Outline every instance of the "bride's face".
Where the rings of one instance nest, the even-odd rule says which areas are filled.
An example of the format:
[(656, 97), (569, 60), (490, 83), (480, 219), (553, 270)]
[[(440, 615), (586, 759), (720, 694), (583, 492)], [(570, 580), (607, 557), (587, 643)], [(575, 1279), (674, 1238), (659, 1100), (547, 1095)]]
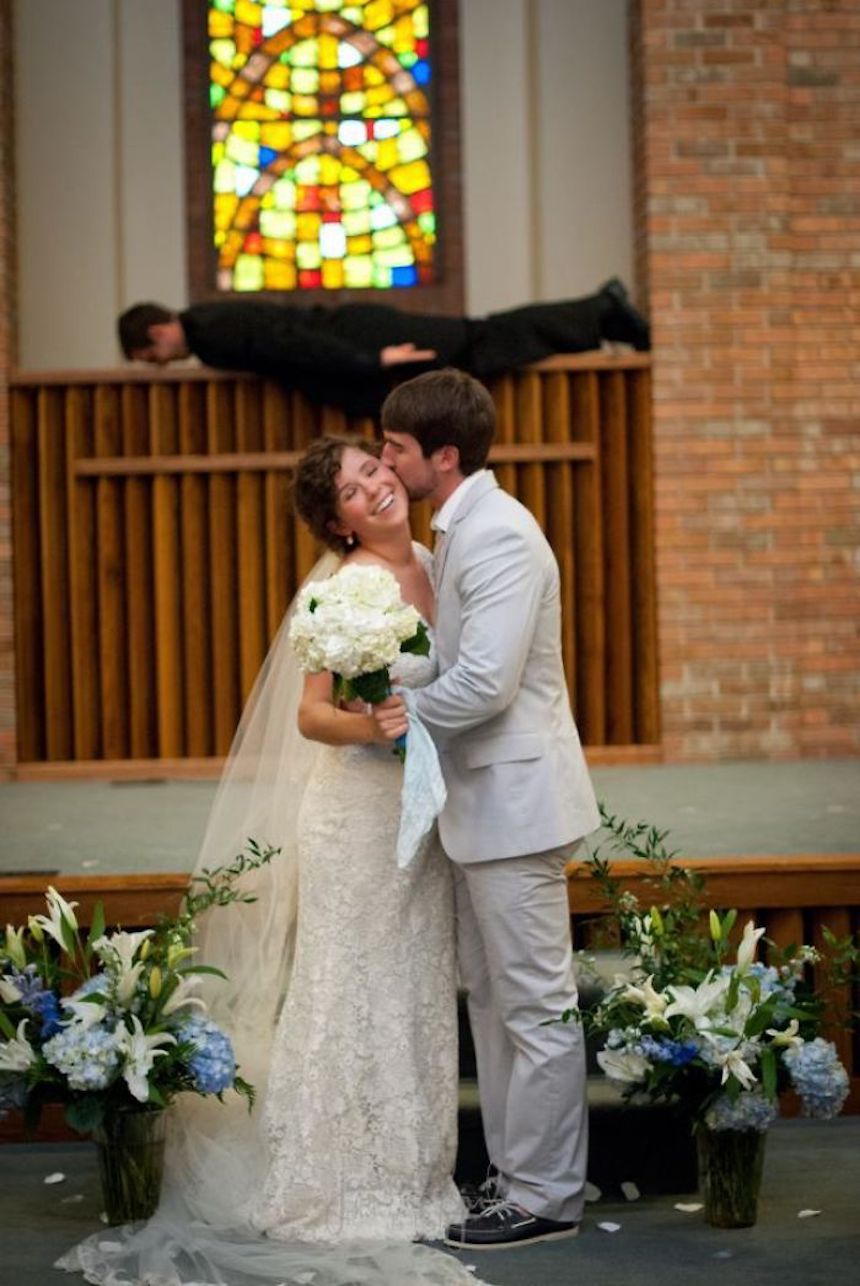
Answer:
[(355, 447), (346, 447), (342, 454), (340, 468), (335, 480), (337, 532), (345, 536), (353, 533), (363, 545), (372, 542), (374, 537), (388, 534), (408, 522), (409, 504), (405, 489), (395, 473), (379, 459)]

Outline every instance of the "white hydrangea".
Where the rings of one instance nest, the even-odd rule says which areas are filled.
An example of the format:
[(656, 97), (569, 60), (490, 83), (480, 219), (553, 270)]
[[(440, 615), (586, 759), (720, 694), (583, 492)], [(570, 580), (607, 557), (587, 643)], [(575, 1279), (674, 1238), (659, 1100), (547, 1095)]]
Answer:
[(350, 679), (388, 667), (398, 658), (401, 643), (416, 635), (420, 620), (417, 609), (403, 603), (397, 579), (385, 568), (364, 564), (348, 564), (327, 580), (307, 584), (300, 592), (289, 632), (290, 641), (297, 653), (302, 670), (309, 673), (329, 671)]

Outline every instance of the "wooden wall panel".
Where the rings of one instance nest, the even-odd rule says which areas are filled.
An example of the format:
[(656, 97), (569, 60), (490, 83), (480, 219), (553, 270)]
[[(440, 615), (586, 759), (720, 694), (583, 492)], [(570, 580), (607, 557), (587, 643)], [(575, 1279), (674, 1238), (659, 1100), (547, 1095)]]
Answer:
[[(349, 422), (341, 411), (311, 406), (300, 394), (246, 377), (178, 370), (165, 373), (124, 372), (17, 376), (13, 390), (14, 543), (19, 762), (34, 771), (51, 763), (75, 772), (91, 763), (93, 772), (180, 771), (183, 764), (213, 764), (228, 751), (245, 697), (296, 588), (322, 552), (291, 510), (290, 479), (295, 458), (320, 432), (374, 434), (370, 420)], [(490, 387), (499, 417), (491, 463), (500, 482), (535, 514), (556, 553), (560, 571), (563, 657), (580, 731), (587, 746), (653, 755), (659, 733), (648, 359), (590, 356), (552, 359), (499, 379)], [(413, 507), (415, 537), (433, 544), (427, 502)]]
[[(123, 478), (105, 476), (96, 481), (97, 576), (98, 592), (98, 649), (101, 684), (101, 724), (103, 755), (108, 759), (121, 759), (129, 754), (128, 717), (128, 643), (126, 631), (126, 597), (129, 590), (125, 567)], [(100, 386), (94, 392), (94, 455), (99, 456), (119, 456), (122, 451), (122, 433), (120, 421), (119, 389), (109, 386)]]
[[(131, 758), (142, 759), (156, 756), (158, 752), (156, 708), (155, 651), (153, 606), (154, 596), (154, 555), (152, 521), (152, 478), (130, 476), (125, 479), (125, 548), (128, 591), (125, 604), (128, 647), (128, 720)], [(149, 450), (149, 425), (148, 390), (145, 386), (127, 385), (122, 388), (122, 455), (127, 458), (145, 456)], [(85, 484), (81, 481), (77, 484), (82, 491)]]
[(30, 391), (13, 390), (11, 400), (11, 464), (13, 505), (12, 516), (16, 714), (19, 758), (25, 761), (40, 761), (46, 758), (45, 733), (45, 696), (42, 658), (44, 631), (41, 590), (41, 551), (39, 539), (39, 483), (37, 461), (36, 396)]
[(42, 389), (37, 400), (37, 474), (39, 494), (38, 510), (43, 634), (40, 652), (43, 665), (45, 702), (44, 717), (45, 757), (49, 760), (65, 760), (73, 757), (71, 675), (68, 641), (69, 603), (67, 503), (63, 393), (61, 388)]
[(77, 487), (73, 484), (76, 459), (92, 455), (94, 450), (94, 417), (91, 390), (72, 386), (67, 392), (65, 412), (66, 424), (66, 475), (70, 592), (70, 639), (71, 655), (74, 758), (83, 760), (99, 758), (102, 752), (102, 739), (99, 715), (103, 710), (99, 656), (93, 642), (99, 637), (98, 587), (96, 569), (99, 534), (93, 486)]

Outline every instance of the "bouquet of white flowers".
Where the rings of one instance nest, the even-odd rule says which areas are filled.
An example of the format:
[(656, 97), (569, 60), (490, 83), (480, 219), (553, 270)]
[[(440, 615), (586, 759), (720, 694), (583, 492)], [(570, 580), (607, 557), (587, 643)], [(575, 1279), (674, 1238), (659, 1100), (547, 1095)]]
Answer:
[(655, 900), (647, 909), (613, 875), (610, 862), (598, 850), (591, 859), (592, 874), (606, 898), (610, 925), (630, 963), (592, 1010), (568, 1009), (562, 1019), (582, 1021), (586, 1031), (604, 1044), (596, 1060), (627, 1101), (653, 1100), (675, 1105), (690, 1120), (697, 1140), (706, 1218), (718, 1226), (747, 1226), (754, 1221), (764, 1136), (779, 1111), (779, 1092), (794, 1089), (806, 1116), (829, 1118), (838, 1114), (849, 1092), (849, 1080), (833, 1043), (822, 1037), (826, 991), (856, 977), (860, 948), (851, 937), (839, 940), (825, 928), (826, 961), (814, 947), (798, 945), (780, 951), (770, 943), (767, 964), (756, 960), (757, 948), (766, 931), (749, 920), (737, 942), (735, 910), (706, 910), (701, 876), (674, 863), (674, 855), (664, 847), (665, 834), (643, 823), (629, 825), (600, 809), (616, 850), (647, 862)]
[(232, 887), (243, 873), (269, 861), (277, 851), (248, 842), (249, 855), (239, 855), (231, 865), (203, 873), (187, 896), (179, 916), (162, 919), (153, 930), (107, 932), (101, 903), (96, 906), (88, 935), (80, 928), (72, 903), (50, 886), (46, 896), (48, 914), (31, 916), (27, 927), (8, 926), (0, 938), (0, 1116), (11, 1108), (21, 1108), (30, 1126), (35, 1127), (44, 1103), (63, 1102), (68, 1124), (85, 1133), (97, 1128), (115, 1109), (163, 1109), (180, 1090), (219, 1095), (231, 1088), (253, 1100), (253, 1088), (239, 1076), (230, 1038), (206, 1017), (204, 1001), (195, 994), (195, 975), (219, 971), (194, 964), (191, 940), (197, 916), (210, 906), (253, 900)]
[[(778, 1112), (777, 1092), (791, 1087), (798, 1093), (805, 1115), (830, 1118), (839, 1112), (848, 1094), (848, 1077), (832, 1043), (821, 1038), (824, 1003), (809, 981), (809, 967), (824, 963), (816, 948), (798, 945), (781, 953), (771, 945), (767, 964), (756, 961), (757, 945), (766, 931), (749, 920), (735, 949), (731, 937), (738, 913), (705, 911), (701, 878), (676, 863), (663, 844), (664, 834), (642, 824), (628, 826), (601, 809), (603, 821), (619, 850), (647, 860), (658, 902), (645, 911), (632, 893), (621, 889), (608, 861), (598, 851), (591, 860), (592, 872), (607, 898), (623, 951), (631, 958), (629, 973), (618, 977), (596, 1008), (588, 1012), (568, 1011), (565, 1018), (582, 1018), (588, 1031), (606, 1041), (597, 1059), (604, 1073), (632, 1098), (640, 1096), (682, 1103), (691, 1118), (710, 1130), (766, 1130)], [(851, 941), (838, 941), (824, 930), (832, 949), (831, 971), (855, 969), (860, 951)], [(704, 918), (710, 932), (701, 932)]]
[(365, 564), (348, 564), (327, 580), (310, 582), (300, 591), (289, 633), (290, 640), (297, 653), (301, 667), (307, 673), (332, 672), (335, 683), (335, 700), (357, 698), (372, 703), (383, 701), (391, 692), (389, 668), (401, 653), (429, 654), (429, 641), (426, 628), (415, 607), (403, 603), (396, 577), (382, 567)]

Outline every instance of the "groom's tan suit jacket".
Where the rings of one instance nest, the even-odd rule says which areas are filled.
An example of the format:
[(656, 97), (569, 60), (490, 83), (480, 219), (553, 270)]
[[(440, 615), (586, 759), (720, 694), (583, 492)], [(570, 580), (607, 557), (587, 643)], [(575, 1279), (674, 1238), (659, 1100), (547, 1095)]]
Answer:
[(476, 479), (454, 514), (436, 561), (437, 622), (435, 635), (441, 675), (415, 694), (415, 709), (437, 742), (449, 797), (438, 822), (443, 846), (454, 862), (469, 863), (541, 852), (578, 839), (599, 826), (599, 815), (568, 698), (561, 653), (559, 571), (553, 552), (530, 511), (500, 488), (490, 471)]

